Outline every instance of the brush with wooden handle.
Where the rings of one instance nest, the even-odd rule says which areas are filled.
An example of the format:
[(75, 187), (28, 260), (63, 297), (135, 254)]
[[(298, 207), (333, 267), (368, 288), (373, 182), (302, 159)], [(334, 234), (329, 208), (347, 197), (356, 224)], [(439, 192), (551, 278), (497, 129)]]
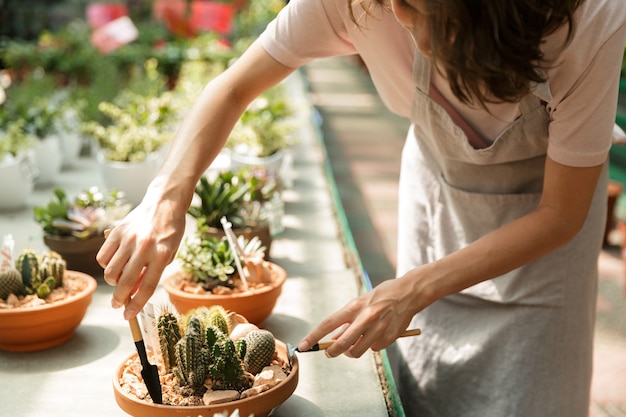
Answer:
[[(309, 349), (305, 351), (301, 351), (295, 346), (290, 345), (292, 344), (287, 344), (288, 355), (290, 362), (296, 351), (301, 353), (318, 351), (325, 350), (329, 347), (336, 341), (332, 340), (329, 341), (323, 341), (319, 342), (314, 345)], [(416, 336), (421, 334), (421, 329), (410, 329), (401, 334), (399, 337), (405, 337)]]

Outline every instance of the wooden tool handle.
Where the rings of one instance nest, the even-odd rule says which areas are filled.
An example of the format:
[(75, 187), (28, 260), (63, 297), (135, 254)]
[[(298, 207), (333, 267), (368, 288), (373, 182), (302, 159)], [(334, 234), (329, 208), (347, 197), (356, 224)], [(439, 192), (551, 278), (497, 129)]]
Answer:
[[(324, 341), (320, 342), (312, 349), (311, 350), (324, 350), (331, 346), (334, 342), (334, 340), (330, 340), (332, 341)], [(410, 329), (401, 334), (399, 337), (405, 337), (416, 336), (421, 334), (421, 330), (419, 329)], [(319, 348), (315, 349), (315, 347)]]

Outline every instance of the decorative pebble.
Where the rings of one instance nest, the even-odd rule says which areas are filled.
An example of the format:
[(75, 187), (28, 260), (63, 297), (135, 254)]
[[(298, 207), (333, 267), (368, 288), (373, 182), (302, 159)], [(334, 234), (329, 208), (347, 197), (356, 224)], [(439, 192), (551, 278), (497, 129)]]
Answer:
[(239, 392), (235, 390), (217, 390), (215, 391), (207, 391), (203, 397), (203, 401), (205, 405), (211, 405), (224, 403), (237, 400), (240, 396)]

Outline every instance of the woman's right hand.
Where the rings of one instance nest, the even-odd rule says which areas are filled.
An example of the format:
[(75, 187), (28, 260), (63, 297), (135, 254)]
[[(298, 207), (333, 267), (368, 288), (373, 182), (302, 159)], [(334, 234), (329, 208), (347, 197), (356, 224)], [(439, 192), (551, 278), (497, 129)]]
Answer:
[(111, 302), (113, 308), (119, 308), (125, 305), (124, 318), (128, 320), (138, 314), (156, 290), (165, 267), (173, 261), (185, 231), (185, 219), (186, 209), (172, 199), (166, 199), (152, 185), (144, 200), (117, 225), (111, 231), (96, 257), (97, 261), (104, 269), (104, 279), (110, 285), (115, 286)]

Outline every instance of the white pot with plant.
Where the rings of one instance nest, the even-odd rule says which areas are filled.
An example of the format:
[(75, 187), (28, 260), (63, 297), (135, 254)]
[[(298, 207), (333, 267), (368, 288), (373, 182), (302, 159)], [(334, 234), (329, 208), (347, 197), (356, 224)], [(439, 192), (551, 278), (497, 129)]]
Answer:
[(98, 147), (97, 159), (100, 164), (105, 185), (109, 188), (121, 190), (129, 202), (136, 205), (141, 201), (149, 184), (158, 172), (167, 151), (167, 146), (173, 134), (172, 126), (176, 115), (171, 106), (171, 96), (167, 92), (159, 97), (151, 98), (136, 96), (121, 105), (106, 102), (100, 103), (99, 108), (112, 122), (107, 126), (92, 122), (84, 125), (83, 132), (96, 139)]
[(293, 134), (295, 126), (292, 109), (287, 97), (282, 89), (282, 85), (277, 85), (253, 101), (244, 112), (234, 127), (225, 146), (231, 150), (231, 169), (237, 169), (247, 167), (261, 167), (272, 171), (276, 176), (280, 176), (284, 171), (284, 162), (287, 149), (296, 143), (297, 138)]
[(24, 129), (25, 124), (23, 120), (6, 123), (5, 130), (0, 130), (0, 178), (3, 178), (0, 182), (0, 210), (17, 210), (25, 206), (28, 199), (32, 192), (38, 172), (34, 154), (34, 150), (37, 145), (37, 138), (27, 133)]

